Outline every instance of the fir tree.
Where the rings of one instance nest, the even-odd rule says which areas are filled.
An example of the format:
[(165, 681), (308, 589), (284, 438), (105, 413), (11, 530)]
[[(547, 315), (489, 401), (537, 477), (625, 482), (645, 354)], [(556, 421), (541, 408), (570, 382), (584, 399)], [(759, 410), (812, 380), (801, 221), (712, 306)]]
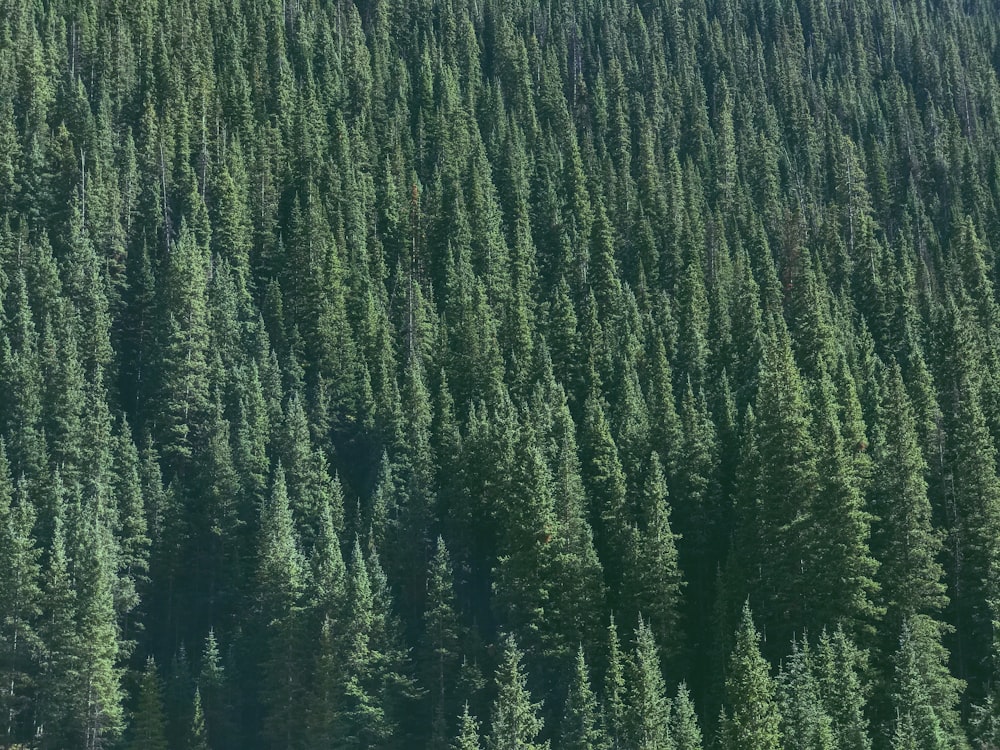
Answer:
[(456, 740), (452, 746), (455, 750), (479, 750), (481, 747), (478, 723), (474, 717), (469, 713), (467, 702), (463, 708), (463, 712), (459, 719), (459, 731)]
[(670, 730), (676, 750), (700, 750), (703, 746), (702, 735), (697, 716), (686, 685), (682, 681), (672, 704)]
[(626, 734), (629, 746), (646, 750), (666, 750), (672, 748), (674, 743), (670, 733), (670, 706), (660, 665), (657, 646), (650, 628), (640, 619), (635, 638), (635, 651), (629, 663), (627, 711), (626, 716)]
[(35, 510), (23, 491), (15, 493), (11, 483), (4, 444), (0, 439), (0, 598), (4, 614), (0, 624), (0, 646), (2, 653), (0, 700), (4, 719), (4, 736), (9, 744), (21, 741), (30, 725), (28, 713), (35, 696), (35, 679), (41, 642), (38, 634), (39, 618), (42, 613), (42, 596), (40, 554), (34, 543)]
[(726, 700), (728, 712), (721, 726), (723, 746), (728, 750), (775, 750), (782, 746), (781, 717), (775, 695), (775, 686), (767, 663), (760, 654), (759, 645), (760, 637), (752, 621), (749, 605), (745, 605), (741, 622), (737, 630), (735, 645), (730, 658), (726, 681)]
[(493, 707), (491, 729), (488, 739), (488, 746), (494, 750), (544, 750), (549, 747), (548, 742), (538, 742), (537, 738), (544, 724), (538, 714), (541, 705), (533, 702), (527, 687), (527, 675), (523, 672), (522, 655), (513, 637), (508, 635), (504, 639), (502, 657), (496, 673), (497, 696)]
[(569, 750), (604, 750), (610, 746), (601, 724), (597, 700), (590, 683), (590, 678), (582, 647), (577, 652), (575, 669), (568, 690), (564, 711), (560, 725), (560, 747)]
[(141, 679), (138, 698), (130, 731), (130, 748), (150, 748), (154, 750), (165, 750), (168, 746), (161, 685), (154, 660), (149, 657)]

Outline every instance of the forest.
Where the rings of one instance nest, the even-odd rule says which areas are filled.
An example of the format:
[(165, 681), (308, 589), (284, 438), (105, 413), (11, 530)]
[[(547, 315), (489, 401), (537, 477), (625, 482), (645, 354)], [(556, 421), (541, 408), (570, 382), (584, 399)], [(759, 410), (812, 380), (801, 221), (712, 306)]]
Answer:
[(1000, 742), (1000, 7), (992, 0), (0, 0), (0, 749), (38, 750), (996, 750)]

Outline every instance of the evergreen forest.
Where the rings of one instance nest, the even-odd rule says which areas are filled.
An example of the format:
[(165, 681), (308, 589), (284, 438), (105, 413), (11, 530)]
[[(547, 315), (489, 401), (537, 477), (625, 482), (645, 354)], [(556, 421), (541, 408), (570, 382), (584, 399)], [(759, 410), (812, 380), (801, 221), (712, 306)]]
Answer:
[(1000, 8), (994, 0), (0, 0), (0, 749), (25, 750), (997, 750), (1000, 734)]

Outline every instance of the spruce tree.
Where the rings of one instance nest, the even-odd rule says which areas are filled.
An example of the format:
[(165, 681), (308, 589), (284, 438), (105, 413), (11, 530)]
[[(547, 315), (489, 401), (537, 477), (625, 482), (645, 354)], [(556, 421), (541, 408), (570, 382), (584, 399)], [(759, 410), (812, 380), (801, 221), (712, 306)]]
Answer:
[(686, 685), (682, 682), (679, 686), (672, 704), (670, 730), (676, 750), (700, 750), (703, 746), (702, 734), (695, 709)]
[(200, 689), (196, 688), (193, 699), (192, 720), (188, 741), (188, 750), (209, 750), (208, 738), (204, 712), (202, 708)]
[(589, 669), (588, 670), (582, 647), (578, 650), (574, 672), (568, 690), (565, 706), (560, 726), (560, 736), (559, 747), (568, 750), (606, 750), (609, 746), (609, 741), (603, 730), (597, 700), (590, 683)]
[(793, 640), (791, 655), (783, 665), (777, 681), (781, 720), (781, 730), (784, 747), (814, 750), (833, 750), (837, 745), (831, 717), (827, 713), (821, 699), (811, 652), (807, 640), (800, 644)]
[(147, 661), (140, 683), (138, 696), (131, 725), (129, 747), (131, 749), (149, 748), (153, 750), (166, 750), (168, 746), (163, 704), (162, 687), (154, 661), (151, 656)]
[(2, 657), (0, 697), (5, 741), (10, 745), (25, 739), (30, 728), (30, 709), (36, 697), (35, 686), (41, 642), (38, 630), (43, 602), (40, 555), (33, 538), (36, 512), (23, 489), (15, 494), (10, 478), (4, 443), (0, 438), (0, 598), (3, 614), (0, 624), (0, 646)]
[(635, 636), (635, 650), (630, 660), (627, 679), (628, 691), (626, 715), (626, 733), (628, 746), (645, 750), (672, 750), (674, 745), (670, 730), (670, 704), (661, 670), (657, 646), (650, 627), (641, 618)]
[(436, 551), (429, 570), (427, 598), (427, 607), (424, 613), (423, 658), (423, 684), (427, 686), (435, 742), (446, 743), (449, 736), (446, 717), (453, 715), (453, 691), (458, 677), (460, 628), (455, 607), (453, 576), (449, 553), (442, 538), (438, 537)]
[(303, 641), (303, 602), (306, 568), (296, 537), (288, 501), (284, 471), (280, 464), (275, 471), (271, 498), (262, 510), (260, 522), (257, 581), (261, 622), (263, 629), (262, 668), (264, 677), (260, 697), (266, 711), (264, 719), (265, 732), (273, 746), (288, 746), (296, 744), (300, 732), (304, 690), (302, 657)]
[(825, 631), (821, 634), (814, 656), (816, 678), (823, 709), (830, 718), (837, 747), (853, 750), (871, 750), (872, 740), (866, 708), (871, 686), (861, 676), (869, 671), (865, 652), (860, 651), (847, 637), (842, 629), (838, 628), (832, 635)]
[(641, 498), (641, 511), (644, 527), (638, 533), (638, 539), (634, 551), (635, 559), (631, 567), (630, 586), (635, 592), (630, 605), (644, 617), (657, 642), (665, 664), (672, 663), (678, 652), (679, 610), (683, 582), (677, 559), (676, 536), (672, 531), (669, 518), (670, 512), (665, 481), (658, 456), (654, 453), (650, 456)]
[(729, 750), (776, 750), (782, 746), (781, 717), (776, 699), (776, 688), (767, 663), (760, 654), (760, 637), (753, 623), (749, 605), (745, 603), (741, 622), (736, 632), (735, 646), (730, 657), (726, 680), (726, 696), (727, 712), (720, 728), (723, 747)]
[(491, 730), (486, 743), (491, 750), (547, 750), (549, 742), (539, 742), (537, 738), (543, 727), (543, 722), (539, 715), (540, 704), (533, 702), (527, 686), (527, 676), (523, 670), (522, 654), (512, 636), (508, 635), (504, 637), (501, 660), (496, 671), (495, 680), (497, 693), (492, 712)]
[(452, 746), (455, 750), (480, 750), (481, 746), (480, 740), (478, 723), (474, 717), (470, 714), (467, 702), (464, 706), (462, 715), (459, 718), (459, 729), (457, 737)]

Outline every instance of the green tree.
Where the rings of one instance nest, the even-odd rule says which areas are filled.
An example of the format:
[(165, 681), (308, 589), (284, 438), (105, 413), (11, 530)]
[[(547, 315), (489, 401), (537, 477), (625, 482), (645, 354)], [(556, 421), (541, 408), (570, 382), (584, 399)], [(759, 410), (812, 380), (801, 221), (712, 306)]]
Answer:
[(460, 655), (459, 642), (461, 633), (456, 610), (452, 568), (449, 554), (442, 537), (438, 537), (436, 551), (430, 565), (427, 596), (427, 606), (424, 613), (423, 656), (423, 682), (428, 688), (435, 741), (441, 746), (446, 746), (450, 734), (447, 730), (446, 716), (451, 716), (455, 701), (453, 691), (457, 681)]
[(813, 750), (832, 750), (837, 746), (832, 722), (820, 697), (812, 654), (807, 641), (803, 641), (801, 645), (793, 640), (791, 655), (783, 665), (777, 680), (778, 695), (781, 718), (781, 731), (784, 747)]
[(609, 741), (603, 730), (597, 700), (590, 683), (590, 677), (582, 647), (578, 651), (574, 671), (569, 685), (563, 714), (560, 726), (560, 738), (559, 747), (568, 750), (606, 750), (609, 746)]
[(209, 750), (208, 738), (204, 712), (202, 708), (200, 689), (196, 688), (193, 700), (192, 718), (192, 722), (189, 734), (188, 745), (189, 750)]
[(697, 716), (686, 685), (682, 682), (678, 687), (677, 694), (672, 703), (670, 731), (676, 750), (700, 750), (703, 746), (702, 733), (699, 725)]
[(895, 656), (895, 672), (893, 700), (897, 713), (896, 731), (893, 742), (902, 746), (912, 742), (918, 747), (930, 750), (951, 747), (948, 736), (942, 726), (919, 663), (916, 642), (907, 623), (902, 632), (900, 643)]
[(273, 746), (289, 747), (298, 742), (305, 685), (303, 679), (303, 599), (305, 587), (306, 565), (296, 538), (288, 497), (283, 467), (276, 467), (271, 498), (261, 511), (259, 539), (257, 581), (261, 620), (264, 630), (262, 661), (264, 680), (261, 686), (261, 699), (266, 711), (264, 722), (265, 733)]
[(865, 653), (859, 650), (847, 637), (841, 627), (831, 635), (825, 631), (821, 635), (814, 657), (816, 678), (824, 710), (831, 719), (836, 746), (848, 750), (870, 750), (872, 743), (866, 711), (870, 685), (862, 680), (862, 674), (869, 672)]
[(639, 530), (637, 544), (634, 550), (635, 559), (630, 567), (630, 586), (634, 591), (632, 605), (645, 619), (657, 642), (665, 664), (672, 664), (680, 650), (679, 635), (679, 612), (683, 582), (679, 567), (676, 543), (677, 536), (671, 530), (669, 505), (665, 480), (658, 456), (654, 452), (649, 458), (645, 481), (640, 499), (643, 528)]
[(543, 722), (539, 715), (540, 704), (533, 703), (527, 684), (527, 675), (523, 672), (522, 655), (513, 637), (507, 634), (504, 639), (501, 659), (495, 678), (497, 694), (493, 707), (491, 728), (487, 745), (493, 750), (545, 750), (549, 746), (548, 742), (539, 742), (537, 738), (543, 727)]
[(452, 746), (455, 750), (481, 750), (478, 721), (469, 713), (467, 702), (464, 706), (462, 715), (459, 718), (459, 731), (456, 740)]
[(666, 694), (666, 686), (662, 675), (657, 645), (650, 627), (640, 618), (635, 638), (635, 650), (628, 663), (629, 668), (627, 679), (628, 691), (626, 715), (626, 733), (628, 746), (645, 750), (672, 750), (674, 745), (670, 730), (670, 701)]
[(5, 718), (4, 735), (8, 743), (20, 742), (29, 727), (26, 714), (33, 701), (40, 642), (38, 630), (42, 602), (40, 555), (33, 538), (36, 512), (22, 489), (15, 494), (10, 478), (4, 443), (0, 438), (0, 597), (4, 614), (0, 622), (1, 669), (0, 708)]
[(171, 477), (175, 474), (182, 476), (190, 469), (189, 463), (200, 436), (193, 433), (192, 426), (206, 424), (209, 411), (208, 353), (209, 337), (207, 303), (207, 290), (209, 271), (208, 253), (199, 244), (193, 231), (182, 225), (177, 242), (172, 245), (159, 289), (159, 313), (162, 329), (159, 334), (157, 349), (160, 358), (156, 370), (159, 386), (157, 411), (160, 416), (156, 421), (159, 449)]
[(129, 749), (149, 748), (151, 750), (166, 750), (168, 746), (161, 685), (154, 660), (149, 657), (139, 687), (139, 691), (130, 732)]
[(749, 605), (745, 603), (741, 622), (736, 632), (735, 646), (730, 657), (726, 680), (726, 703), (729, 709), (720, 728), (723, 745), (727, 750), (776, 750), (782, 746), (781, 717), (776, 699), (776, 689), (767, 663), (760, 654), (759, 645), (760, 637), (753, 623)]

